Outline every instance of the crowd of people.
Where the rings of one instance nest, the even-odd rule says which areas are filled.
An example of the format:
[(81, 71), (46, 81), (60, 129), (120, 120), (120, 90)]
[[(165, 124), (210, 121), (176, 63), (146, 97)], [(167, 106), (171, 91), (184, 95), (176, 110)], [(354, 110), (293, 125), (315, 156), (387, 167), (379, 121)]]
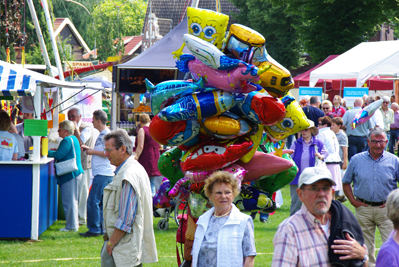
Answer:
[[(291, 204), (289, 217), (280, 224), (273, 240), (274, 249), (272, 266), (399, 266), (399, 158), (394, 153), (399, 137), (399, 105), (384, 95), (381, 108), (367, 121), (352, 130), (352, 121), (357, 113), (376, 99), (366, 96), (355, 100), (353, 109), (346, 108), (344, 99), (337, 95), (332, 102), (325, 100), (321, 102), (315, 96), (299, 101), (308, 119), (309, 127), (292, 136), (293, 143), (288, 147), (293, 150), (292, 158), (298, 168), (298, 173), (290, 185)], [(71, 108), (68, 112), (68, 119), (60, 123), (58, 132), (62, 140), (57, 150), (49, 151), (49, 156), (60, 162), (76, 159), (77, 170), (56, 177), (60, 188), (62, 205), (65, 213), (66, 226), (59, 231), (78, 231), (80, 225), (87, 224), (88, 231), (79, 235), (86, 237), (103, 236), (104, 242), (101, 252), (102, 266), (140, 266), (144, 263), (155, 263), (158, 259), (153, 227), (152, 198), (157, 190), (153, 182), (161, 176), (157, 166), (160, 147), (152, 138), (148, 130), (151, 120), (147, 114), (141, 114), (134, 152), (132, 140), (124, 130), (110, 131), (106, 125), (108, 116), (101, 109), (93, 112), (93, 126), (100, 134), (94, 141), (92, 126), (83, 122), (79, 108)], [(214, 206), (199, 217), (191, 252), (192, 260), (187, 266), (254, 266), (256, 254), (254, 225), (251, 216), (241, 213), (232, 203), (240, 189), (234, 176), (228, 172), (216, 171), (205, 181), (204, 194)], [(0, 137), (14, 144), (6, 153), (0, 153), (1, 160), (17, 160), (21, 149), (29, 149), (30, 140), (23, 135), (23, 123), (14, 127), (6, 112), (0, 112)], [(375, 245), (376, 226), (379, 230), (383, 244), (377, 256)], [(355, 209), (355, 215), (342, 203), (348, 200)], [(94, 178), (90, 192), (89, 187), (91, 174)]]

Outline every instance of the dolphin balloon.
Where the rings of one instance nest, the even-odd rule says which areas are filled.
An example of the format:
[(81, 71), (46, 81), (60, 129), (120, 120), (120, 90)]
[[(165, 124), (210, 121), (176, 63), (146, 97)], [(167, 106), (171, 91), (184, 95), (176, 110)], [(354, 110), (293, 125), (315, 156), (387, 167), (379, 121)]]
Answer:
[(354, 118), (352, 122), (352, 129), (354, 129), (359, 125), (364, 123), (372, 117), (377, 109), (380, 108), (383, 102), (383, 100), (381, 99), (379, 100), (374, 102), (364, 108), (357, 113)]
[(145, 83), (148, 91), (150, 92), (151, 96), (150, 104), (153, 115), (157, 115), (162, 108), (171, 104), (176, 100), (181, 97), (187, 95), (197, 92), (205, 92), (215, 90), (215, 88), (205, 88), (205, 84), (203, 79), (201, 79), (197, 82), (193, 82), (178, 80), (174, 80), (162, 82), (155, 86), (147, 79), (145, 79)]
[(248, 93), (257, 89), (256, 87), (248, 83), (249, 82), (258, 83), (260, 80), (259, 75), (267, 69), (259, 69), (253, 65), (245, 63), (239, 63), (237, 68), (226, 70), (218, 70), (207, 66), (193, 56), (188, 54), (185, 54), (180, 57), (180, 60), (176, 62), (178, 69), (183, 72), (190, 72), (195, 79), (205, 78), (207, 86), (216, 87), (219, 89), (235, 93)]

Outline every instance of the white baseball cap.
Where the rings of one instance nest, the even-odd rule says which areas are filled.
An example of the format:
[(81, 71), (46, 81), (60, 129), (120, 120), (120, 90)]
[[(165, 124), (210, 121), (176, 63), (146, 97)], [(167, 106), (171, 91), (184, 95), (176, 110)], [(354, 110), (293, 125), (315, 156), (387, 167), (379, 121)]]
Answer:
[(304, 169), (299, 178), (298, 184), (298, 188), (300, 188), (303, 184), (308, 185), (312, 184), (320, 180), (326, 179), (330, 181), (334, 186), (336, 185), (335, 181), (332, 178), (331, 172), (326, 168), (318, 167), (309, 167)]

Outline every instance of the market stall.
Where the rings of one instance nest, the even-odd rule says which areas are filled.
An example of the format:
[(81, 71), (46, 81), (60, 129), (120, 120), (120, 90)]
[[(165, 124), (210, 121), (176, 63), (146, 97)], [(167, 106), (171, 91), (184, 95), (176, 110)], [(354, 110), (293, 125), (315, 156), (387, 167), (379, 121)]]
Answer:
[[(0, 61), (0, 96), (28, 96), (33, 98), (34, 118), (31, 122), (35, 125), (35, 129), (39, 133), (32, 137), (33, 141), (33, 157), (28, 161), (0, 161), (1, 182), (3, 190), (0, 196), (1, 205), (0, 210), (2, 217), (8, 219), (0, 221), (0, 238), (17, 238), (37, 240), (42, 233), (57, 220), (57, 185), (54, 173), (54, 162), (53, 158), (41, 157), (41, 137), (46, 136), (47, 128), (47, 121), (40, 120), (43, 98), (42, 91), (57, 90), (57, 88), (76, 89), (94, 89), (98, 91), (102, 89), (100, 86), (83, 82), (74, 83), (61, 81), (23, 68), (19, 66)], [(52, 115), (54, 128), (58, 126), (58, 108), (55, 108)], [(59, 99), (55, 99), (55, 106)]]
[(319, 79), (356, 79), (356, 87), (361, 87), (369, 78), (377, 76), (388, 76), (399, 77), (399, 40), (397, 41), (363, 42), (351, 49), (330, 61), (324, 65), (310, 73), (310, 79), (309, 84), (312, 88), (315, 86)]
[[(115, 66), (113, 78), (116, 85), (115, 91), (118, 93), (127, 94), (134, 94), (134, 108), (138, 112), (132, 116), (140, 114), (138, 108), (140, 104), (140, 94), (144, 94), (147, 90), (144, 81), (145, 77), (155, 84), (167, 80), (173, 80), (178, 78), (178, 71), (176, 67), (176, 59), (173, 57), (172, 52), (180, 48), (182, 41), (182, 36), (188, 32), (187, 19), (185, 19), (180, 23), (171, 31), (160, 40), (138, 56), (125, 63)], [(123, 117), (127, 117), (128, 110), (132, 110), (126, 103), (125, 99), (120, 99), (120, 101), (116, 102), (117, 98), (113, 96), (113, 101), (115, 98), (115, 103), (111, 103), (113, 107), (117, 107), (114, 114), (114, 121), (123, 121)], [(185, 47), (184, 52), (190, 51)], [(180, 79), (184, 78), (184, 73), (183, 75)], [(117, 127), (114, 124), (112, 128)]]

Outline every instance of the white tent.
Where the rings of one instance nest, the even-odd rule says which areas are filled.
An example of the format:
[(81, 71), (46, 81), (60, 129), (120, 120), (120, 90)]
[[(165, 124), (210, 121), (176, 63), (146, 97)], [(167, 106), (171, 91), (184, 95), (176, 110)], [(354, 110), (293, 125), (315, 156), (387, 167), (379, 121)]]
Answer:
[(309, 85), (313, 88), (319, 79), (338, 79), (355, 78), (357, 79), (356, 86), (361, 87), (368, 78), (375, 76), (399, 76), (399, 40), (397, 41), (364, 42), (363, 42), (332, 60), (321, 67), (311, 72)]

